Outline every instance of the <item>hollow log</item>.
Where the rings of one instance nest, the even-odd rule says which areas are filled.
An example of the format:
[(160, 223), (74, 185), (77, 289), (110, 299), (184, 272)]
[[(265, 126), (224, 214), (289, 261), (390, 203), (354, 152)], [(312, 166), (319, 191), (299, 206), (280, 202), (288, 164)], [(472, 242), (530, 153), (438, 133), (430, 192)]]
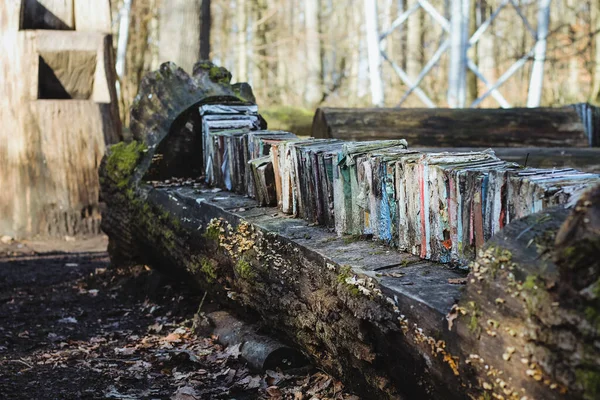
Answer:
[[(172, 170), (158, 158), (184, 159), (194, 157), (184, 146), (165, 146), (167, 142), (176, 144), (179, 133), (173, 126), (184, 126), (191, 106), (215, 100), (241, 101), (226, 80), (217, 80), (207, 69), (190, 78), (170, 63), (146, 79), (134, 108), (137, 141), (111, 147), (101, 166), (102, 195), (107, 204), (102, 226), (110, 239), (109, 251), (115, 265), (144, 263), (182, 277), (204, 289), (216, 301), (260, 320), (285, 339), (303, 348), (320, 366), (342, 378), (349, 386), (367, 398), (490, 399), (593, 399), (598, 394), (598, 334), (600, 305), (597, 298), (598, 288), (598, 188), (584, 194), (572, 212), (561, 207), (511, 222), (487, 244), (468, 273), (397, 251), (377, 243), (352, 237), (338, 237), (329, 230), (286, 215), (271, 207), (258, 207), (256, 201), (237, 194), (201, 186), (154, 187), (146, 182), (150, 166), (156, 176), (166, 176)], [(177, 97), (194, 91), (186, 88), (205, 78), (210, 89), (180, 102)], [(200, 137), (199, 129), (192, 129), (190, 135)], [(154, 105), (153, 113), (143, 109)]]
[(286, 370), (300, 368), (307, 365), (305, 357), (298, 351), (285, 345), (274, 339), (257, 333), (257, 327), (250, 324), (247, 324), (224, 311), (216, 311), (206, 316), (214, 327), (213, 333), (217, 338), (220, 343), (226, 346), (239, 346), (240, 356), (255, 370), (263, 372), (267, 370)]
[(542, 147), (589, 147), (598, 145), (600, 134), (600, 111), (595, 107), (585, 104), (556, 108), (468, 109), (417, 109), (387, 108), (364, 109), (342, 108), (318, 108), (315, 114), (312, 127), (312, 136), (316, 138), (332, 138), (350, 140), (406, 139), (410, 147), (512, 147), (519, 146)]

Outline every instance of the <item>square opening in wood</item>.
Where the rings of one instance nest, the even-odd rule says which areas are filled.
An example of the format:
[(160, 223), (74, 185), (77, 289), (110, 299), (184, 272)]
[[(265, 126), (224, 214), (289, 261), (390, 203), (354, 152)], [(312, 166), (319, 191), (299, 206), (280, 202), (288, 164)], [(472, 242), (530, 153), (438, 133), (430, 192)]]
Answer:
[(96, 69), (97, 59), (96, 52), (88, 51), (61, 51), (57, 52), (43, 52), (39, 54), (38, 91), (38, 99), (75, 99), (86, 100), (92, 97), (94, 86), (94, 77)]

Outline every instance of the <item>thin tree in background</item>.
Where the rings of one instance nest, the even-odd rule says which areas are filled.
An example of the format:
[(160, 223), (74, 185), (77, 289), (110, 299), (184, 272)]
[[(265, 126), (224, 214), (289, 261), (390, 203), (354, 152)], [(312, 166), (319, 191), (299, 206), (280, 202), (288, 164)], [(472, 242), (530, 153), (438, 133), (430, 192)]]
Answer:
[(237, 50), (237, 81), (242, 82), (248, 81), (248, 65), (247, 42), (247, 22), (248, 20), (246, 4), (246, 0), (237, 0), (236, 8)]
[(594, 54), (595, 68), (593, 72), (593, 81), (592, 92), (590, 97), (590, 101), (596, 104), (600, 105), (600, 3), (597, 1), (592, 1), (591, 5), (592, 19), (592, 32), (595, 36), (593, 41), (595, 49)]
[[(467, 106), (476, 100), (478, 96), (478, 80), (475, 74), (470, 69), (467, 73), (467, 85), (466, 104)], [(470, 0), (470, 9), (469, 32), (469, 37), (474, 34), (477, 28), (480, 15), (480, 8), (477, 0)], [(478, 55), (478, 44), (476, 43), (470, 47), (469, 55), (473, 62), (477, 65), (479, 64)]]
[(210, 59), (210, 45), (211, 27), (212, 23), (211, 18), (211, 0), (202, 0), (201, 10), (200, 29), (200, 44), (199, 53), (200, 59), (205, 60)]
[(367, 44), (368, 51), (369, 73), (371, 96), (372, 105), (380, 107), (384, 105), (384, 98), (383, 85), (381, 73), (381, 55), (379, 47), (378, 16), (376, 0), (364, 0), (364, 6), (365, 12)]
[(121, 82), (124, 78), (125, 72), (125, 66), (127, 51), (127, 47), (129, 36), (131, 7), (132, 5), (132, 0), (124, 0), (123, 4), (119, 11), (119, 24), (116, 58), (116, 64), (115, 69), (118, 77), (117, 84), (117, 95), (121, 97)]
[[(423, 43), (424, 33), (423, 29), (424, 17), (424, 12), (420, 9), (415, 12), (408, 20), (407, 25), (407, 29), (406, 68), (408, 76), (412, 79), (415, 79), (421, 71), (423, 66)], [(417, 0), (408, 0), (405, 8), (409, 9), (419, 2)]]
[(540, 0), (540, 8), (538, 12), (538, 18), (537, 41), (534, 54), (534, 62), (532, 70), (527, 105), (529, 107), (540, 107), (543, 84), (545, 58), (547, 46), (547, 38), (549, 30), (550, 8), (551, 0)]
[(307, 71), (306, 84), (304, 95), (305, 102), (309, 105), (315, 105), (321, 100), (323, 93), (321, 85), (321, 78), (322, 72), (320, 40), (319, 36), (320, 32), (319, 21), (320, 0), (305, 0), (304, 4), (306, 39), (306, 67)]
[(253, 76), (253, 82), (260, 82), (260, 84), (254, 84), (255, 89), (261, 96), (266, 97), (268, 96), (267, 92), (270, 88), (270, 79), (269, 75), (270, 71), (269, 55), (270, 45), (268, 39), (270, 27), (269, 5), (268, 0), (256, 0), (252, 2), (253, 20), (254, 21), (253, 28), (254, 33), (252, 37), (254, 42), (252, 60), (254, 61)]

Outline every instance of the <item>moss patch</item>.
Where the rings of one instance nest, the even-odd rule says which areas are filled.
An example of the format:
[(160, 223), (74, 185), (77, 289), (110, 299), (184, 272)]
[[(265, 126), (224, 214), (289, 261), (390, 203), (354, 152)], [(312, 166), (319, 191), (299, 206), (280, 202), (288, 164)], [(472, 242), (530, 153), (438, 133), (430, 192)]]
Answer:
[(107, 173), (116, 184), (117, 188), (123, 188), (127, 186), (141, 156), (146, 148), (144, 144), (136, 141), (133, 141), (129, 143), (121, 142), (110, 147), (107, 158), (106, 167)]
[(219, 240), (220, 231), (220, 227), (217, 225), (209, 225), (206, 230), (206, 231), (203, 236), (207, 239), (216, 241)]
[(235, 271), (237, 276), (243, 280), (252, 281), (256, 278), (256, 273), (253, 269), (250, 263), (242, 258), (237, 261), (235, 267)]
[(217, 278), (217, 273), (215, 265), (208, 258), (204, 257), (203, 257), (200, 262), (200, 271), (205, 275), (207, 283), (213, 283)]
[(600, 395), (600, 372), (598, 371), (587, 369), (577, 369), (575, 374), (577, 383), (582, 387), (584, 394), (584, 399), (588, 400), (597, 399)]

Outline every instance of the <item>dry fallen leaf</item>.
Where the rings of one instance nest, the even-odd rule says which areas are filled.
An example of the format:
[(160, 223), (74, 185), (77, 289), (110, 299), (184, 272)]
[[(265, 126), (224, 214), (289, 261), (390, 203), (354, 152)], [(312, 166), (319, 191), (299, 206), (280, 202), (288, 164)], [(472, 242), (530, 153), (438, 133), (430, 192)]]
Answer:
[(181, 340), (181, 335), (180, 335), (176, 333), (170, 333), (170, 334), (166, 336), (163, 340), (167, 342), (180, 342)]
[(186, 386), (179, 388), (173, 395), (170, 399), (173, 400), (195, 400), (200, 399), (199, 395), (198, 394), (194, 388), (190, 386)]
[(242, 344), (235, 344), (237, 345), (232, 345), (228, 346), (225, 352), (225, 355), (229, 357), (236, 358), (238, 358), (241, 354), (241, 349), (240, 351), (241, 345)]
[(116, 354), (122, 355), (126, 355), (126, 356), (134, 354), (136, 350), (134, 347), (127, 347), (123, 348), (115, 348), (114, 350)]
[(271, 386), (266, 389), (267, 394), (272, 398), (280, 398), (282, 397), (282, 393), (280, 389), (276, 386)]

